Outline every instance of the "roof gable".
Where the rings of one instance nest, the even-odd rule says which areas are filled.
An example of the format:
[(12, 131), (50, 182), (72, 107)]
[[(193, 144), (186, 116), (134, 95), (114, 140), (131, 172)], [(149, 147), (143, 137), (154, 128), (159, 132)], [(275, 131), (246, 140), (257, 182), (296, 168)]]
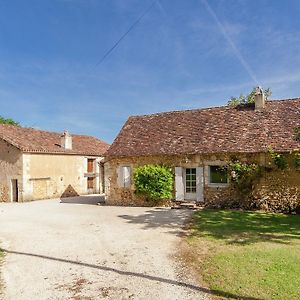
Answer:
[(72, 141), (73, 145), (72, 150), (66, 150), (60, 146), (61, 138), (61, 133), (38, 130), (30, 128), (16, 127), (16, 126), (0, 124), (0, 138), (24, 152), (50, 153), (65, 154), (93, 155), (98, 156), (102, 156), (107, 149), (108, 149), (110, 145), (96, 138), (91, 136), (79, 135), (72, 135)]
[(212, 108), (170, 112), (149, 115), (129, 117), (119, 134), (107, 152), (106, 156), (128, 156), (189, 154), (204, 153), (215, 153), (264, 152), (270, 146), (277, 151), (288, 151), (299, 147), (299, 143), (293, 139), (294, 128), (300, 124), (300, 99), (290, 99), (292, 100), (268, 101), (266, 108), (260, 111), (255, 111), (253, 107), (243, 107), (235, 108), (227, 106)]

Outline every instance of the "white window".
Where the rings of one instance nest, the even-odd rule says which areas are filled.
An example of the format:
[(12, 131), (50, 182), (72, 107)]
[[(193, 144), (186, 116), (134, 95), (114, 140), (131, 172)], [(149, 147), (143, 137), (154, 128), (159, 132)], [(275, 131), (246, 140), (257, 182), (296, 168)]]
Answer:
[(129, 188), (131, 185), (131, 167), (129, 166), (123, 166), (119, 167), (118, 176), (118, 180), (120, 188), (121, 187)]

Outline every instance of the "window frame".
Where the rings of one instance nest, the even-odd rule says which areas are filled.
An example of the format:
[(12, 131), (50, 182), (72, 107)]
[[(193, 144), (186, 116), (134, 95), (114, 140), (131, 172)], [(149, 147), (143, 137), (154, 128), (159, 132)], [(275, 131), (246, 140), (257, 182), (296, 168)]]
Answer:
[(208, 167), (208, 186), (213, 187), (227, 187), (229, 184), (229, 176), (227, 176), (227, 182), (221, 183), (217, 183), (211, 182), (211, 167), (217, 167), (221, 168), (226, 166), (223, 164), (209, 164)]

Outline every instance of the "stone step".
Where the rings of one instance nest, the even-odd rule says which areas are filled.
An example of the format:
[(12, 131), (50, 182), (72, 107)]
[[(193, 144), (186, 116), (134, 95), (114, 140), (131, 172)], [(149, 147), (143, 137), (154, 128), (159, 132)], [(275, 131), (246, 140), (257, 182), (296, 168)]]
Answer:
[(183, 202), (177, 203), (171, 207), (174, 209), (185, 209), (183, 208), (192, 209), (196, 209), (197, 207), (196, 203), (194, 202), (185, 202), (187, 201)]

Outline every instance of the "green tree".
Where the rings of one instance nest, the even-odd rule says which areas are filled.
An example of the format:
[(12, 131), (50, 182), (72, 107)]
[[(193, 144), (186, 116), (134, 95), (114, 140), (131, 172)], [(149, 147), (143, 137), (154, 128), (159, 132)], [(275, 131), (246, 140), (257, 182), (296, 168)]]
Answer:
[[(231, 97), (229, 101), (228, 99), (227, 105), (235, 107), (241, 105), (245, 105), (250, 104), (255, 102), (255, 98), (256, 88), (254, 87), (251, 92), (247, 95), (242, 94), (241, 93), (239, 97)], [(268, 89), (264, 89), (264, 93), (266, 97), (267, 98), (271, 96), (272, 94), (272, 90), (271, 92), (270, 88), (266, 88)]]
[(1, 116), (0, 117), (0, 124), (6, 124), (16, 126), (20, 126), (20, 124), (12, 119), (10, 118), (5, 118)]
[(151, 165), (146, 165), (136, 168), (134, 172), (134, 181), (137, 195), (138, 194), (145, 196), (149, 200), (154, 202), (158, 202), (162, 200), (172, 199), (173, 185), (173, 174), (172, 169), (164, 166), (157, 165), (153, 165), (149, 164)]

